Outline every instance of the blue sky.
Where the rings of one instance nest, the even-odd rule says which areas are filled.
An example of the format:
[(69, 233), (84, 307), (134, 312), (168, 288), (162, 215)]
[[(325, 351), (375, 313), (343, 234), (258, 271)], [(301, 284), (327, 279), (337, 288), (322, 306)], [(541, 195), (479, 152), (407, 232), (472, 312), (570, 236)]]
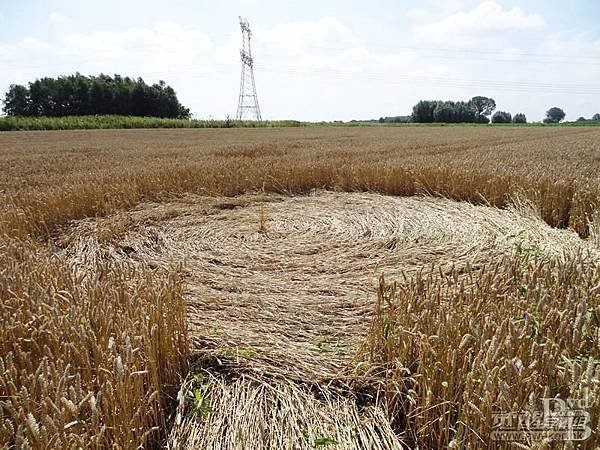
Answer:
[(25, 83), (40, 76), (67, 74), (77, 71), (86, 74), (111, 73), (143, 77), (148, 83), (163, 79), (177, 90), (181, 101), (199, 118), (235, 116), (240, 69), (239, 54), (240, 36), (238, 14), (248, 18), (252, 27), (258, 96), (264, 118), (315, 120), (366, 118), (409, 113), (417, 99), (467, 99), (477, 94), (495, 97), (499, 109), (526, 113), (530, 120), (541, 120), (546, 109), (554, 105), (564, 107), (570, 120), (600, 112), (600, 1), (431, 0), (420, 2), (394, 1), (312, 1), (231, 0), (227, 2), (175, 0), (72, 1), (0, 0), (0, 92), (5, 92), (10, 83)]

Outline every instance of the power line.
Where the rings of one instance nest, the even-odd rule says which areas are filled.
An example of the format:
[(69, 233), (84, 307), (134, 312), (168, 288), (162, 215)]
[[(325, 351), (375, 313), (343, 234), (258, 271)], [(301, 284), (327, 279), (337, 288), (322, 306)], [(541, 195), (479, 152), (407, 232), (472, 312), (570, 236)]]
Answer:
[[(429, 55), (421, 53), (417, 55), (422, 58), (459, 60), (470, 61), (498, 62), (505, 63), (541, 64), (546, 65), (564, 65), (570, 63), (574, 63), (569, 61), (547, 60), (521, 59), (507, 58), (484, 58), (472, 56), (435, 55)], [(581, 65), (600, 66), (600, 61), (596, 62), (577, 62), (576, 65)], [(311, 46), (311, 48), (315, 48), (323, 50), (334, 50), (338, 51), (341, 49), (319, 46)], [(371, 52), (372, 54), (381, 55), (393, 55), (402, 56), (396, 53), (387, 52)], [(504, 54), (506, 56), (510, 56), (512, 55)], [(350, 48), (345, 50), (351, 50)]]
[[(369, 81), (379, 81), (388, 84), (403, 84), (412, 83), (433, 86), (474, 87), (485, 87), (516, 92), (529, 92), (533, 91), (551, 93), (594, 95), (600, 94), (599, 87), (595, 85), (575, 84), (571, 83), (565, 85), (546, 83), (535, 83), (519, 81), (484, 80), (441, 77), (424, 77), (393, 74), (394, 80), (390, 81), (389, 76), (378, 73), (345, 71), (325, 68), (312, 69), (300, 66), (269, 66), (260, 68), (266, 71), (299, 74), (306, 76), (316, 72), (323, 72), (329, 74), (328, 78), (332, 80), (344, 80), (351, 79)], [(194, 65), (185, 65), (176, 68), (172, 67), (163, 70), (144, 72), (144, 76), (156, 74), (180, 73), (198, 67)], [(212, 69), (204, 73), (194, 75), (186, 73), (186, 77), (210, 77), (212, 73), (230, 73), (231, 65), (216, 65), (222, 69)], [(248, 82), (253, 86), (254, 94), (247, 94), (253, 97), (257, 96), (253, 79), (253, 69), (248, 72), (243, 70), (242, 75), (246, 72), (249, 76)], [(98, 60), (90, 60), (87, 62), (104, 62), (105, 58)], [(387, 47), (396, 47), (413, 48), (406, 46), (394, 46), (390, 45)], [(136, 48), (154, 48), (150, 45)], [(242, 56), (243, 68), (247, 67)]]
[(264, 71), (271, 71), (302, 75), (303, 77), (320, 72), (334, 75), (328, 75), (327, 80), (337, 81), (341, 80), (378, 81), (388, 84), (396, 84), (409, 85), (410, 83), (430, 85), (431, 86), (445, 86), (471, 88), (474, 87), (484, 87), (502, 90), (527, 93), (532, 91), (548, 93), (581, 94), (596, 95), (600, 95), (600, 88), (596, 87), (576, 89), (566, 85), (562, 86), (558, 85), (549, 85), (518, 82), (508, 82), (488, 80), (473, 80), (437, 77), (430, 77), (408, 76), (393, 74), (393, 81), (387, 77), (374, 73), (343, 71), (332, 69), (320, 69), (311, 71), (306, 68), (289, 66), (287, 67), (276, 67), (271, 66), (260, 68)]
[(434, 47), (414, 46), (391, 44), (384, 44), (364, 42), (354, 41), (356, 42), (345, 41), (320, 41), (325, 44), (363, 46), (368, 47), (397, 49), (421, 51), (440, 52), (474, 53), (477, 54), (499, 54), (507, 56), (526, 57), (545, 57), (569, 59), (588, 59), (600, 61), (600, 55), (584, 55), (562, 54), (527, 52), (515, 52), (507, 53), (505, 49), (483, 49), (465, 48), (457, 47), (453, 48), (445, 47)]
[[(600, 56), (590, 55), (574, 55), (527, 52), (515, 52), (507, 53), (505, 49), (442, 48), (435, 48), (431, 47), (373, 43), (357, 41), (343, 41), (321, 41), (322, 44), (332, 44), (337, 47), (322, 45), (312, 45), (308, 47), (323, 50), (350, 50), (359, 47), (408, 50), (413, 51), (438, 53), (442, 52), (459, 53), (459, 55), (430, 55), (419, 53), (419, 56), (429, 58), (449, 59), (494, 62), (504, 62), (534, 64), (563, 64), (570, 61), (585, 65), (600, 65)], [(44, 60), (51, 60), (53, 63), (30, 66), (16, 66), (8, 67), (4, 66), (1, 70), (23, 70), (41, 68), (65, 64), (70, 61), (53, 62), (57, 59), (69, 55), (58, 55), (49, 57), (23, 58), (29, 61)], [(163, 47), (159, 44), (145, 44), (126, 47), (120, 47), (113, 50), (113, 52), (159, 48)], [(73, 60), (74, 64), (84, 64), (104, 61), (112, 56), (108, 56), (85, 60)], [(481, 58), (470, 56), (461, 56), (460, 53), (480, 55), (500, 55), (504, 58)], [(515, 57), (559, 58), (566, 61), (550, 60), (515, 59)], [(231, 37), (231, 35), (219, 35), (210, 37), (208, 41), (216, 44), (224, 37)], [(375, 52), (381, 55), (401, 55), (391, 52)], [(95, 52), (105, 52), (105, 49), (99, 49)], [(346, 46), (340, 49), (340, 45)], [(12, 61), (22, 61), (18, 59)]]
[[(327, 74), (327, 79), (333, 81), (373, 81), (396, 85), (404, 85), (415, 84), (431, 86), (445, 86), (463, 88), (489, 88), (507, 91), (528, 93), (533, 92), (592, 95), (600, 95), (600, 87), (594, 85), (578, 84), (571, 84), (565, 85), (546, 83), (535, 83), (519, 81), (509, 81), (457, 78), (438, 76), (409, 76), (397, 74), (385, 74), (370, 72), (347, 71), (327, 68), (309, 68), (301, 66), (259, 66), (262, 71), (267, 72), (287, 73), (304, 77), (321, 73)], [(235, 66), (231, 65), (216, 65), (208, 71), (199, 73), (189, 72), (198, 67), (190, 65), (184, 65), (162, 70), (144, 72), (144, 76), (155, 75), (164, 75), (174, 73), (190, 78), (211, 78), (219, 74), (231, 74)]]

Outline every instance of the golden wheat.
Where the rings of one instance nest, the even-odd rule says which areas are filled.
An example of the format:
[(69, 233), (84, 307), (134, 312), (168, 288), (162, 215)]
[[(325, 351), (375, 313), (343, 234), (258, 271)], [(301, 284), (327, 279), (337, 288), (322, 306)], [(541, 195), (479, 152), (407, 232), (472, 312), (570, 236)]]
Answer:
[(518, 254), (476, 270), (455, 269), (448, 273), (421, 273), (406, 283), (388, 284), (381, 277), (376, 314), (369, 336), (358, 358), (360, 375), (357, 382), (379, 393), (378, 398), (388, 411), (396, 430), (411, 447), (428, 448), (488, 448), (494, 444), (491, 438), (493, 412), (535, 411), (541, 409), (541, 398), (588, 398), (592, 405), (592, 437), (581, 444), (581, 448), (596, 448), (600, 441), (598, 407), (600, 396), (600, 267), (583, 254), (568, 254), (561, 258)]
[(158, 276), (126, 265), (103, 264), (78, 273), (63, 259), (47, 255), (31, 244), (5, 239), (0, 254), (0, 294), (2, 301), (0, 305), (0, 442), (22, 448), (102, 448), (116, 446), (123, 448), (146, 446), (164, 439), (166, 415), (188, 361), (188, 342), (180, 276), (175, 272)]
[(539, 204), (543, 219), (553, 226), (570, 227), (587, 237), (589, 218), (600, 202), (598, 174), (600, 167), (597, 151), (598, 130), (593, 128), (355, 128), (313, 129), (267, 130), (144, 130), (17, 133), (2, 133), (0, 137), (4, 157), (0, 159), (0, 189), (6, 205), (0, 217), (1, 230), (12, 235), (46, 234), (74, 219), (106, 213), (131, 206), (142, 200), (159, 199), (161, 194), (191, 192), (202, 194), (234, 195), (263, 188), (268, 192), (305, 193), (315, 188), (351, 191), (373, 191), (393, 195), (411, 195), (425, 192), (443, 195), (454, 199), (488, 203), (504, 208), (515, 193), (520, 192)]
[[(393, 448), (402, 444), (434, 449), (444, 445), (480, 448), (490, 445), (490, 413), (498, 409), (527, 408), (532, 399), (546, 395), (579, 396), (585, 388), (598, 397), (598, 261), (600, 186), (597, 129), (575, 128), (341, 128), (249, 130), (152, 130), (1, 133), (0, 143), (0, 445), (28, 448), (109, 447), (134, 448), (165, 444), (188, 449), (199, 443), (216, 448), (238, 448), (270, 423), (268, 404), (279, 404), (278, 417), (259, 445), (310, 448), (332, 437), (340, 448)], [(198, 352), (209, 380), (206, 395), (230, 415), (222, 418), (197, 414), (204, 407), (187, 400), (203, 384), (190, 375), (179, 391), (179, 417), (169, 432), (179, 386), (190, 365), (190, 351)], [(408, 196), (427, 194), (503, 208), (507, 211), (415, 198), (410, 202), (369, 194), (319, 193), (320, 189)], [(383, 271), (400, 283), (381, 283), (376, 311), (370, 307), (376, 293), (372, 282)], [(594, 410), (594, 435), (584, 444), (591, 448), (598, 444), (598, 413)], [(210, 371), (237, 373), (238, 382)], [(308, 426), (289, 431), (297, 419)], [(364, 342), (353, 364), (354, 346)], [(314, 196), (290, 199), (289, 194), (310, 194)], [(252, 191), (260, 195), (227, 199)]]

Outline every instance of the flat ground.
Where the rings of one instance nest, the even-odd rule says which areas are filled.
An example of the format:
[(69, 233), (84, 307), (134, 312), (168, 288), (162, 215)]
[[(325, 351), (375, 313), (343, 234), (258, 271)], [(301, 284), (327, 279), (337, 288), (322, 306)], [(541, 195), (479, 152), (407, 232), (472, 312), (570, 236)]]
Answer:
[(0, 190), (6, 200), (5, 215), (16, 224), (12, 210), (33, 217), (26, 231), (44, 236), (46, 249), (69, 261), (76, 271), (92, 271), (104, 262), (111, 261), (160, 270), (179, 266), (185, 278), (185, 291), (193, 352), (201, 361), (211, 361), (210, 382), (216, 413), (200, 424), (181, 415), (170, 437), (173, 448), (302, 448), (327, 437), (339, 443), (336, 448), (398, 448), (402, 446), (380, 407), (364, 408), (345, 388), (354, 356), (366, 336), (373, 313), (379, 279), (402, 282), (419, 271), (484, 267), (523, 247), (550, 256), (580, 248), (597, 258), (596, 239), (581, 219), (600, 193), (600, 128), (452, 127), (428, 128), (373, 127), (361, 128), (100, 131), (0, 133)]

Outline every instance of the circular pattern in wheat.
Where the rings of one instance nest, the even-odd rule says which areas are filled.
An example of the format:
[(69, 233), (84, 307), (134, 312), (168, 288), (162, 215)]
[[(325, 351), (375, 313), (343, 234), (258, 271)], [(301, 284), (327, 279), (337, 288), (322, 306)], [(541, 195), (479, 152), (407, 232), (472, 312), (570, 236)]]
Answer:
[[(393, 197), (367, 193), (316, 192), (308, 196), (289, 197), (257, 194), (228, 198), (190, 196), (168, 202), (141, 205), (126, 214), (80, 223), (72, 250), (75, 258), (101, 254), (145, 264), (163, 266), (184, 263), (191, 328), (197, 347), (220, 358), (240, 362), (252, 369), (307, 379), (335, 377), (353, 355), (356, 345), (365, 334), (376, 297), (376, 287), (381, 274), (388, 280), (401, 280), (415, 271), (433, 267), (442, 272), (454, 265), (484, 265), (524, 244), (541, 252), (560, 252), (563, 248), (581, 245), (576, 233), (551, 228), (530, 214), (429, 197)], [(118, 242), (99, 244), (97, 237), (106, 227), (113, 236), (115, 227), (124, 230)]]

